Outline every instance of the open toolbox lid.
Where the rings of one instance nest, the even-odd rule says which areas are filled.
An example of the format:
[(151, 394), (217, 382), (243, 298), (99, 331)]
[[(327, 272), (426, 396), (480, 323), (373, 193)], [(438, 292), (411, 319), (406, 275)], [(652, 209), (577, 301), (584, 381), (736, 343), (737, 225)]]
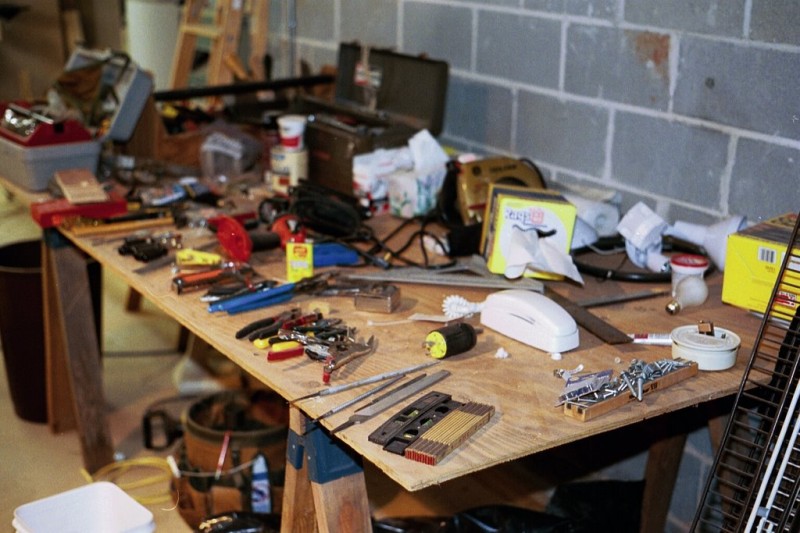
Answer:
[(65, 74), (73, 73), (82, 69), (100, 67), (100, 76), (95, 105), (97, 109), (94, 118), (103, 122), (89, 124), (90, 129), (99, 128), (100, 137), (120, 142), (128, 141), (131, 137), (153, 87), (153, 81), (126, 53), (109, 50), (92, 50), (78, 47), (71, 55), (65, 66)]
[(22, 101), (12, 102), (0, 102), (0, 112), (3, 118), (0, 128), (0, 136), (24, 147), (38, 147), (80, 142), (110, 140), (124, 142), (130, 139), (144, 107), (151, 93), (153, 84), (152, 79), (123, 53), (78, 48), (73, 52), (62, 73), (53, 85), (65, 107), (79, 110), (80, 117), (67, 113), (63, 119), (54, 119), (41, 113), (42, 104)]
[(405, 124), (418, 129), (428, 129), (434, 136), (442, 132), (449, 72), (448, 62), (404, 54), (385, 49), (363, 47), (357, 43), (340, 43), (335, 94), (335, 102), (340, 105), (374, 113), (377, 117)]

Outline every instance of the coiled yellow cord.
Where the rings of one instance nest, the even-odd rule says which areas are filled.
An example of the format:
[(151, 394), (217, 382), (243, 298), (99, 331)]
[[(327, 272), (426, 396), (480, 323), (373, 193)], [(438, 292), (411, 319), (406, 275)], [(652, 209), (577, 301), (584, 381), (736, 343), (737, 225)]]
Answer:
[[(93, 475), (84, 469), (80, 469), (82, 474), (88, 483), (104, 480), (112, 481), (126, 492), (158, 484), (167, 484), (166, 492), (143, 496), (132, 496), (135, 500), (144, 505), (152, 505), (172, 501), (172, 496), (169, 491), (169, 483), (172, 478), (172, 471), (166, 459), (158, 457), (147, 457), (142, 458), (116, 461), (101, 468)], [(137, 468), (150, 468), (164, 471), (154, 475), (126, 482), (118, 481), (121, 477)]]

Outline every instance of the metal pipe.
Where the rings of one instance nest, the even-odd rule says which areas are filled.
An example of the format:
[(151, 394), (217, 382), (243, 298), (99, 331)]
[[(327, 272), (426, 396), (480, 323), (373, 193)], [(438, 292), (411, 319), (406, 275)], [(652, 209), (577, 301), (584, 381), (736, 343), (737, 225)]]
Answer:
[(277, 90), (294, 87), (307, 87), (334, 82), (334, 77), (330, 75), (317, 75), (311, 76), (283, 79), (268, 81), (240, 83), (225, 85), (175, 89), (158, 91), (153, 94), (155, 101), (171, 101), (213, 96), (249, 93), (265, 90)]

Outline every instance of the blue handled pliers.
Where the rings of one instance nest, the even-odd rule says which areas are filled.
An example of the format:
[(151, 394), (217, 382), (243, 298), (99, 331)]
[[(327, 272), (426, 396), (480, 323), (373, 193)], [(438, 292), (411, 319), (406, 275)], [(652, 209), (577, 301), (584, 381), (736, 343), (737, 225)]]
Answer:
[(283, 284), (276, 287), (267, 288), (249, 293), (227, 298), (211, 303), (208, 307), (208, 312), (215, 312), (224, 311), (232, 315), (290, 301), (296, 294), (307, 293), (321, 290), (327, 287), (328, 280), (332, 277), (333, 273), (324, 273), (296, 282)]

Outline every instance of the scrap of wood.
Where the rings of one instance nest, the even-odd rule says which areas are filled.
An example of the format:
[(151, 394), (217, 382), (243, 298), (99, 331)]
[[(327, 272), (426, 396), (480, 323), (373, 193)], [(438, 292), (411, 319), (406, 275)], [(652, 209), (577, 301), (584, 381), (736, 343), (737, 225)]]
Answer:
[[(609, 412), (638, 399), (633, 394), (626, 390), (621, 393), (595, 403), (587, 405), (569, 401), (563, 405), (564, 414), (581, 421), (587, 421)], [(676, 369), (660, 377), (644, 382), (642, 388), (642, 396), (646, 395), (658, 390), (666, 388), (698, 374), (698, 364), (693, 362), (688, 366)]]
[(170, 216), (148, 219), (134, 220), (123, 222), (115, 222), (101, 223), (97, 225), (90, 224), (84, 225), (73, 225), (67, 224), (63, 226), (77, 236), (84, 237), (94, 237), (107, 235), (117, 233), (132, 233), (139, 230), (175, 226), (174, 218)]

